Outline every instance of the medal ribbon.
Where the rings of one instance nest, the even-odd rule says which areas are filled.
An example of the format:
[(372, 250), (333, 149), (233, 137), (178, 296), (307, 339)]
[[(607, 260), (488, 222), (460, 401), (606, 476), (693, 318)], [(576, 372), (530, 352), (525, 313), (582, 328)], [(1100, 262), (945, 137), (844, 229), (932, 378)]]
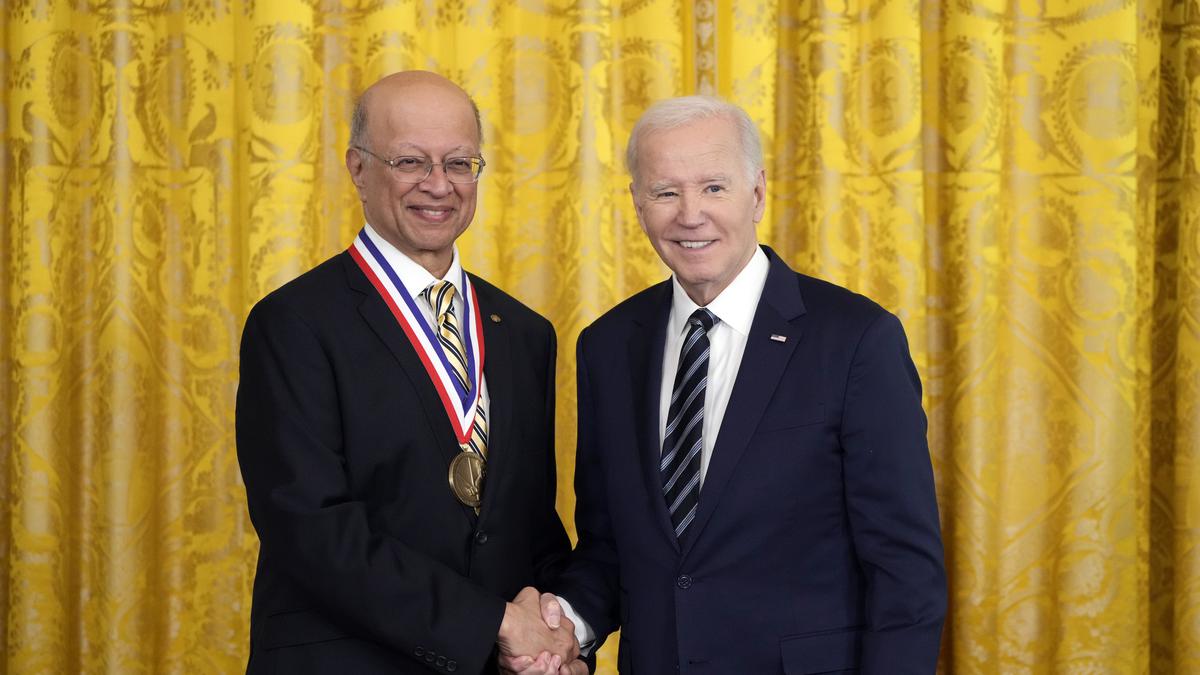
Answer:
[(480, 395), (484, 354), (484, 343), (482, 337), (482, 323), (475, 291), (464, 270), (462, 274), (464, 313), (466, 328), (463, 337), (468, 376), (471, 380), (470, 391), (466, 390), (452, 374), (448, 358), (436, 336), (436, 332), (407, 291), (396, 273), (363, 228), (348, 251), (370, 282), (374, 286), (413, 346), (437, 391), (460, 445), (468, 443)]

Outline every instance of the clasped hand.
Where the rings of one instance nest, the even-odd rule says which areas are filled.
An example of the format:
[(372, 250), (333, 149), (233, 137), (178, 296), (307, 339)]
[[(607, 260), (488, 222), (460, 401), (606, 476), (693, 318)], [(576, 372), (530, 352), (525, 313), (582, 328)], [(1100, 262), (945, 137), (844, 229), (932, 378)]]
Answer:
[(533, 587), (526, 587), (507, 605), (498, 636), (501, 667), (504, 671), (524, 675), (587, 675), (586, 663), (578, 659), (579, 649), (572, 622), (564, 616), (556, 597), (550, 593), (540, 594)]

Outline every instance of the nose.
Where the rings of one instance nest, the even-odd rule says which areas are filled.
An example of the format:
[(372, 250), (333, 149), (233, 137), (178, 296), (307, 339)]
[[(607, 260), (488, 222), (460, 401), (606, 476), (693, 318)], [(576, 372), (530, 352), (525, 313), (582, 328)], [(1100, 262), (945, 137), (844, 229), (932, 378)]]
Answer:
[(695, 227), (703, 224), (705, 217), (702, 206), (702, 199), (697, 195), (685, 194), (680, 195), (678, 219), (681, 225)]
[(418, 186), (421, 190), (434, 197), (446, 197), (453, 189), (453, 184), (448, 180), (443, 165), (440, 163), (432, 165), (430, 173)]

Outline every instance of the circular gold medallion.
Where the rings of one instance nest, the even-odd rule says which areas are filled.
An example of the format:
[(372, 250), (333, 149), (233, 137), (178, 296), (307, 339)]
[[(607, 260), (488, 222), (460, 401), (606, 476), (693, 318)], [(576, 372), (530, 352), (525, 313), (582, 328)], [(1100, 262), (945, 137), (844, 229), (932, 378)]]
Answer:
[(469, 451), (462, 451), (450, 463), (448, 476), (449, 484), (456, 498), (463, 504), (473, 508), (478, 509), (481, 503), (481, 490), (485, 469), (484, 460), (476, 453)]

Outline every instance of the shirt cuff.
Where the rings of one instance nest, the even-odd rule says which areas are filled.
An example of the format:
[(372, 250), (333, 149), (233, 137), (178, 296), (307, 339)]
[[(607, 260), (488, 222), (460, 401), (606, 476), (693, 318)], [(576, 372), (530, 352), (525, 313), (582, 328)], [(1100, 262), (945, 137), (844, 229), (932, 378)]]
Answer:
[(586, 621), (577, 613), (569, 602), (561, 596), (556, 596), (565, 616), (572, 621), (574, 628), (574, 633), (580, 647), (581, 656), (590, 656), (590, 653), (595, 644), (596, 637), (594, 631)]

